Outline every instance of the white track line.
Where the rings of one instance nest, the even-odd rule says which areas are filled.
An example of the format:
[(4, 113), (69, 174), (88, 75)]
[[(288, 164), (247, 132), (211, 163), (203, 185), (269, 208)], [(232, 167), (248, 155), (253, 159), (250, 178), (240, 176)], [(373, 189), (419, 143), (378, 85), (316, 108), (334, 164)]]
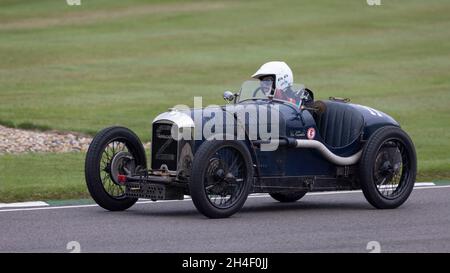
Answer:
[(41, 201), (30, 201), (28, 202), (10, 203), (0, 203), (0, 208), (10, 208), (27, 207), (36, 207), (49, 206), (49, 204), (45, 202)]
[[(27, 211), (50, 210), (64, 209), (79, 208), (98, 207), (98, 204), (89, 204), (87, 205), (76, 205), (60, 206), (50, 207), (52, 206), (44, 207), (23, 208), (7, 209), (0, 209), (0, 213), (4, 212)], [(338, 191), (320, 192), (316, 192), (308, 193), (307, 196), (324, 195), (340, 194), (357, 193), (361, 193), (361, 190), (354, 190), (352, 191)], [(183, 200), (161, 200), (156, 202), (149, 200), (142, 201), (138, 201), (137, 204), (159, 203), (172, 202), (180, 202), (191, 201), (190, 197)], [(444, 185), (442, 186), (424, 186), (414, 187), (415, 190), (429, 189), (450, 188), (450, 185)], [(271, 197), (267, 194), (253, 194), (248, 196), (248, 198), (264, 198)]]
[[(29, 201), (29, 202), (7, 203), (0, 203), (0, 209), (7, 208), (26, 208), (43, 207), (47, 207), (51, 205), (43, 201)], [(415, 187), (432, 186), (436, 185), (432, 182), (417, 182), (416, 184), (415, 182)], [(336, 194), (337, 192), (338, 191), (334, 191), (330, 192), (322, 192), (310, 193), (307, 195), (315, 195)], [(148, 199), (141, 199), (138, 203), (142, 204), (151, 203), (154, 202)], [(265, 194), (254, 194), (249, 197), (266, 197), (269, 195)], [(339, 191), (339, 193), (349, 193), (354, 192), (356, 191)], [(185, 195), (184, 198), (187, 199), (191, 200), (189, 195)], [(178, 200), (167, 200), (170, 201), (180, 201)], [(158, 202), (166, 202), (162, 200)], [(60, 206), (63, 207), (67, 207), (67, 205), (65, 206)]]
[[(0, 209), (5, 208), (23, 208), (42, 207), (46, 207), (51, 205), (43, 201), (30, 201), (28, 202), (8, 203), (0, 203)], [(436, 185), (432, 182), (417, 182), (416, 184), (415, 182), (415, 187), (424, 186), (432, 186)], [(145, 202), (151, 200), (147, 199), (139, 199), (141, 200), (137, 203), (152, 203), (150, 202)], [(190, 196), (186, 195), (183, 197), (186, 199), (190, 199)], [(335, 194), (335, 192), (330, 192), (327, 194)], [(322, 192), (318, 194), (326, 194)], [(255, 196), (259, 194), (255, 194), (251, 196)], [(267, 197), (267, 194), (262, 195)], [(340, 193), (346, 193), (341, 191)], [(172, 201), (174, 200), (169, 200)]]
[(435, 186), (436, 184), (432, 182), (416, 182), (415, 185), (415, 187), (428, 186)]

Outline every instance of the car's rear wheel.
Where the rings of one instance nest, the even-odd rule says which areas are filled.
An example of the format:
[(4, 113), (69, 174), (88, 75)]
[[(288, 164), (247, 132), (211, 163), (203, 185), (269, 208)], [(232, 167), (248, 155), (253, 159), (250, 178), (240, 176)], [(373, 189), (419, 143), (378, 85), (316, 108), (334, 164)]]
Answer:
[(85, 164), (85, 176), (87, 187), (93, 199), (102, 207), (108, 210), (115, 211), (119, 211), (127, 209), (137, 202), (137, 198), (130, 198), (125, 196), (125, 187), (118, 182), (118, 175), (122, 174), (127, 175), (135, 172), (137, 168), (146, 168), (146, 162), (145, 151), (142, 144), (137, 136), (129, 129), (122, 127), (109, 127), (99, 132), (94, 138), (87, 152)]
[(232, 215), (241, 209), (246, 200), (252, 185), (253, 173), (253, 168), (251, 156), (247, 148), (243, 143), (236, 141), (221, 141), (214, 140), (204, 142), (199, 148), (195, 155), (192, 167), (191, 178), (189, 185), (190, 193), (194, 204), (199, 212), (210, 218), (224, 218)]
[(270, 196), (274, 199), (280, 202), (285, 203), (295, 202), (299, 200), (306, 195), (307, 191), (296, 191), (294, 192), (279, 192), (269, 193)]
[(409, 137), (401, 128), (392, 126), (387, 126), (379, 129), (370, 137), (365, 146), (359, 165), (359, 177), (361, 187), (364, 194), (369, 203), (375, 207), (381, 209), (390, 209), (395, 208), (403, 204), (412, 192), (415, 183), (417, 163), (414, 145)]

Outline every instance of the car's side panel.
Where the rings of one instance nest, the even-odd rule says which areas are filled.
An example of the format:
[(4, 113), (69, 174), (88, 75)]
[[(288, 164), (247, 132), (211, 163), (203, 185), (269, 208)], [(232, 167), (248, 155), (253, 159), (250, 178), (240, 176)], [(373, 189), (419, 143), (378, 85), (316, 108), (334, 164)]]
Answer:
[[(262, 151), (258, 149), (257, 153), (260, 163), (261, 176), (289, 176), (312, 175), (328, 175), (332, 174), (335, 167), (322, 157), (317, 151), (309, 149), (301, 149), (283, 146), (274, 151)], [(286, 123), (285, 128), (280, 133), (280, 137), (286, 137), (298, 139), (307, 139), (307, 135), (308, 129), (313, 130), (317, 133), (315, 122), (311, 114), (307, 111), (300, 111), (289, 105), (279, 103), (280, 115)], [(320, 140), (320, 136), (316, 133), (313, 139)]]
[[(253, 163), (256, 167), (255, 175), (263, 177), (278, 176), (334, 176), (336, 173), (336, 166), (325, 159), (320, 153), (313, 149), (300, 148), (296, 148), (284, 146), (272, 151), (264, 151), (259, 148), (254, 146), (249, 139), (249, 128), (253, 125), (271, 127), (271, 123), (270, 118), (265, 120), (265, 125), (258, 113), (257, 115), (250, 116), (246, 116), (244, 121), (245, 133), (245, 138), (239, 141), (244, 141), (251, 152)], [(364, 139), (367, 139), (374, 131), (382, 126), (391, 125), (399, 126), (396, 121), (386, 114), (368, 107), (354, 104), (346, 104), (362, 114), (364, 118), (364, 122), (363, 137), (357, 139), (344, 147), (331, 147), (326, 144), (320, 134), (313, 117), (309, 111), (301, 111), (291, 104), (274, 101), (262, 100), (248, 102), (244, 105), (256, 106), (257, 110), (263, 107), (277, 107), (279, 110), (278, 124), (279, 128), (279, 138), (312, 139), (322, 142), (327, 146), (330, 151), (340, 156), (349, 156), (359, 151), (364, 146)], [(236, 136), (237, 127), (243, 125), (236, 122), (236, 116), (233, 111), (233, 104), (226, 107), (216, 107), (205, 111), (205, 109), (191, 109), (188, 113), (195, 122), (195, 135), (197, 138), (194, 142), (193, 152), (195, 157), (195, 152), (205, 139), (202, 133), (205, 128), (205, 125), (218, 115), (222, 116), (223, 124), (223, 129), (216, 132)], [(230, 126), (226, 123), (234, 119), (233, 131), (229, 130)], [(316, 133), (312, 135), (307, 133), (311, 130)], [(261, 137), (258, 132), (257, 139)], [(254, 133), (250, 137), (255, 137)], [(197, 139), (199, 135), (202, 139)], [(243, 105), (237, 104), (238, 107)]]

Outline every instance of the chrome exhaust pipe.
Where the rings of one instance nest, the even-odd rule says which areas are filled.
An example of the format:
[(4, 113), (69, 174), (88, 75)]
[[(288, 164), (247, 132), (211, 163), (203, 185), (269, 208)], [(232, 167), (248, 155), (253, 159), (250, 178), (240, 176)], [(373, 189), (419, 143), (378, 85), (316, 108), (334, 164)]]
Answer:
[(310, 148), (318, 150), (324, 158), (336, 165), (344, 166), (351, 165), (358, 163), (361, 157), (362, 153), (362, 149), (354, 154), (348, 157), (342, 157), (335, 154), (328, 149), (324, 144), (319, 141), (315, 140), (300, 139), (288, 138), (281, 139), (264, 141), (263, 140), (253, 141), (252, 143), (258, 146), (262, 144), (269, 144), (269, 143), (281, 146), (285, 146), (297, 148)]
[(296, 144), (295, 148), (313, 148), (317, 150), (329, 161), (337, 165), (343, 165), (341, 166), (349, 165), (353, 165), (357, 163), (361, 157), (362, 153), (362, 149), (356, 153), (351, 156), (347, 157), (343, 157), (336, 155), (330, 151), (327, 147), (320, 142), (316, 140), (295, 139)]

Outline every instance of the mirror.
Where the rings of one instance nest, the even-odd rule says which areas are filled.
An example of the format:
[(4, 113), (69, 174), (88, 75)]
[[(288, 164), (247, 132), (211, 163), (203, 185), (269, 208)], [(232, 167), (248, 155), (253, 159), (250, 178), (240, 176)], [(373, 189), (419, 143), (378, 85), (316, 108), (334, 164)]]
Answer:
[(235, 94), (234, 96), (233, 92), (229, 91), (225, 91), (223, 95), (224, 100), (228, 102), (228, 103), (234, 100), (235, 98)]

